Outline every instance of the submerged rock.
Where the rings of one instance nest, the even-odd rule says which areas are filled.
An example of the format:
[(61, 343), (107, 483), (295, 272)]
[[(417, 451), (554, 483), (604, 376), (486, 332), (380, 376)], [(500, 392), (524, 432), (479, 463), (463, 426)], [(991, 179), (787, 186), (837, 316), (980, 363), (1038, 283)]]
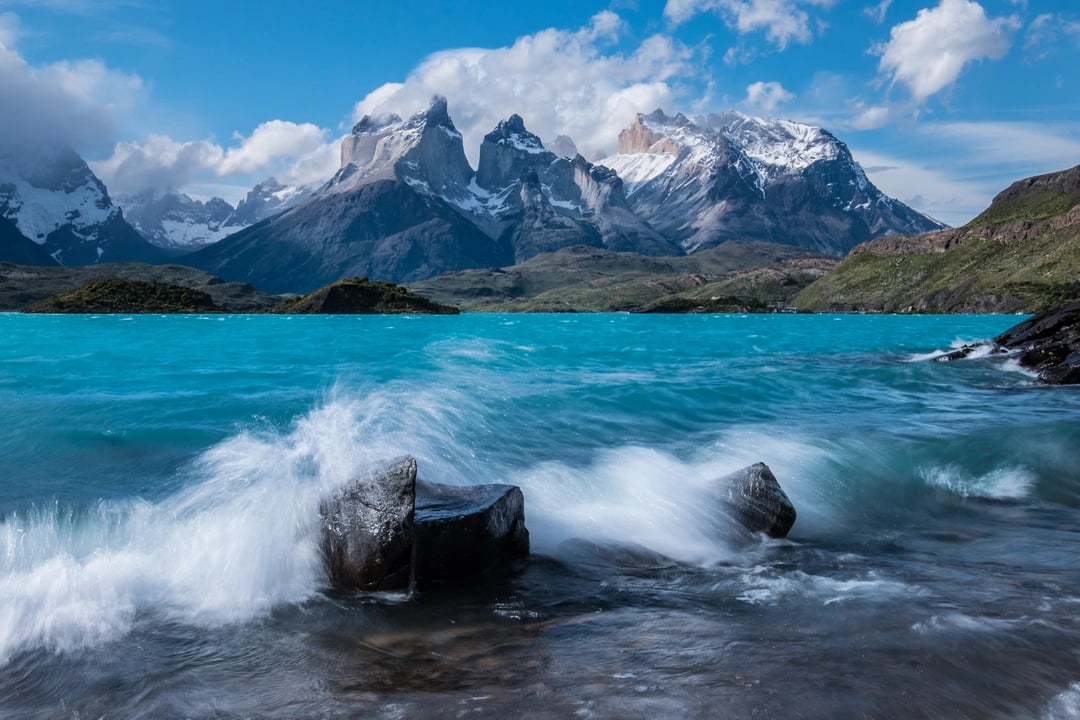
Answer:
[(391, 462), (384, 469), (358, 477), (320, 507), (322, 522), (322, 551), (330, 582), (338, 588), (374, 591), (406, 589), (410, 587), (452, 582), (487, 572), (508, 561), (529, 555), (529, 534), (525, 525), (524, 498), (518, 487), (506, 485), (452, 486), (417, 481), (416, 459), (405, 457)]
[(420, 481), (417, 485), (415, 512), (416, 547), (415, 564), (416, 577), (424, 582), (443, 582), (485, 573), (502, 564), (529, 555), (529, 534), (525, 525), (524, 498), (519, 487), (506, 485), (451, 486)]
[(967, 358), (978, 351), (982, 353), (1016, 356), (1022, 366), (1037, 373), (1039, 382), (1056, 385), (1080, 384), (1080, 301), (1063, 306), (1045, 310), (1010, 328), (989, 342), (967, 345), (943, 356), (938, 360), (946, 361)]
[(797, 515), (796, 510), (770, 469), (765, 463), (760, 462), (735, 472), (718, 480), (717, 485), (722, 501), (731, 517), (747, 530), (753, 533), (762, 532), (773, 538), (781, 538), (786, 536), (795, 522)]

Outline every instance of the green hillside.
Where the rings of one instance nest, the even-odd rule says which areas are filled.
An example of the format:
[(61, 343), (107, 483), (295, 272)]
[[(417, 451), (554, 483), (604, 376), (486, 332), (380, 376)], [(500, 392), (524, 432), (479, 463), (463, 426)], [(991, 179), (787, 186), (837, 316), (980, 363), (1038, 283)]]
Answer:
[(685, 257), (649, 257), (580, 246), (544, 254), (512, 267), (456, 272), (408, 285), (411, 290), (438, 302), (456, 306), (465, 311), (504, 312), (574, 312), (641, 311), (669, 312), (766, 310), (769, 305), (787, 305), (796, 293), (833, 267), (837, 261), (794, 246), (753, 243), (727, 242), (717, 248)]
[(1080, 298), (1080, 167), (1065, 171), (1019, 181), (998, 195), (988, 209), (964, 227), (920, 236), (881, 238), (856, 247), (836, 269), (798, 294), (793, 303), (801, 309), (815, 311), (929, 312), (1029, 312)]

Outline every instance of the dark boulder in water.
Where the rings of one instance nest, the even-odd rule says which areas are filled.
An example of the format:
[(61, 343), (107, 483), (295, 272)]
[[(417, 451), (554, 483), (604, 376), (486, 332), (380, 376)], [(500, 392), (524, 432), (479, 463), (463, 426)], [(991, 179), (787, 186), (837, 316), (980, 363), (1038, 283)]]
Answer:
[(417, 485), (415, 522), (416, 540), (415, 570), (418, 580), (425, 584), (451, 581), (485, 573), (509, 561), (527, 556), (529, 552), (529, 534), (525, 524), (523, 493), (515, 486), (495, 484), (471, 486), (453, 486), (420, 481)]
[(765, 463), (760, 462), (735, 472), (718, 480), (717, 485), (722, 501), (731, 517), (747, 530), (753, 533), (763, 533), (774, 538), (782, 538), (786, 536), (795, 522), (797, 515), (795, 508), (770, 469)]
[(1067, 305), (1042, 311), (1007, 330), (989, 342), (967, 345), (939, 358), (944, 361), (964, 359), (978, 349), (989, 350), (990, 354), (1015, 356), (1022, 366), (1037, 373), (1039, 382), (1057, 385), (1080, 384), (1080, 302), (1075, 302)]
[(409, 456), (391, 462), (383, 470), (363, 475), (353, 480), (331, 499), (323, 502), (319, 510), (323, 520), (321, 544), (324, 559), (331, 583), (339, 587), (364, 590), (390, 590), (407, 588), (410, 581), (412, 556), (415, 537), (414, 514), (416, 479), (416, 461)]
[(407, 589), (412, 582), (419, 586), (448, 583), (488, 572), (511, 560), (529, 555), (529, 535), (525, 523), (523, 495), (518, 487), (507, 485), (451, 486), (417, 481), (416, 460), (407, 457), (389, 462), (384, 469), (358, 477), (319, 507), (322, 520), (321, 546), (330, 581), (335, 587), (373, 591)]

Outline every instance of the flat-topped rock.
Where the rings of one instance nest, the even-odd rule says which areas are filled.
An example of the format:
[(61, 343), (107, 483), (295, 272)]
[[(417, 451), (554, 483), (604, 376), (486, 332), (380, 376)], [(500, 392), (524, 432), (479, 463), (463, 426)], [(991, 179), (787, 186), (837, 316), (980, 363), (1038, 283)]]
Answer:
[(418, 481), (415, 508), (415, 526), (417, 549), (415, 560), (416, 575), (426, 583), (447, 581), (483, 574), (506, 562), (528, 556), (530, 546), (529, 533), (525, 525), (524, 496), (517, 486), (495, 484), (471, 486), (454, 486)]

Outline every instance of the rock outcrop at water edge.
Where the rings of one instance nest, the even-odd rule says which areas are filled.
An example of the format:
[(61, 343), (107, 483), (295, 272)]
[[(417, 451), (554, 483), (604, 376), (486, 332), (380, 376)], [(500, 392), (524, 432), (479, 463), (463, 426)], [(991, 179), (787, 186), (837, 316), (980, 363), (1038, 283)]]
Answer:
[(320, 506), (322, 526), (321, 548), (331, 584), (342, 589), (374, 591), (396, 590), (450, 583), (485, 573), (529, 553), (529, 534), (525, 525), (524, 498), (518, 487), (507, 485), (451, 486), (418, 481), (415, 458), (405, 457), (392, 461), (380, 470), (361, 475)]
[(968, 357), (977, 349), (984, 349), (989, 345), (991, 354), (1004, 354), (1016, 356), (1021, 366), (1038, 373), (1038, 380), (1043, 384), (1062, 385), (1080, 384), (1080, 301), (1045, 310), (1012, 327), (989, 342), (969, 345), (943, 356), (939, 360), (956, 360)]

